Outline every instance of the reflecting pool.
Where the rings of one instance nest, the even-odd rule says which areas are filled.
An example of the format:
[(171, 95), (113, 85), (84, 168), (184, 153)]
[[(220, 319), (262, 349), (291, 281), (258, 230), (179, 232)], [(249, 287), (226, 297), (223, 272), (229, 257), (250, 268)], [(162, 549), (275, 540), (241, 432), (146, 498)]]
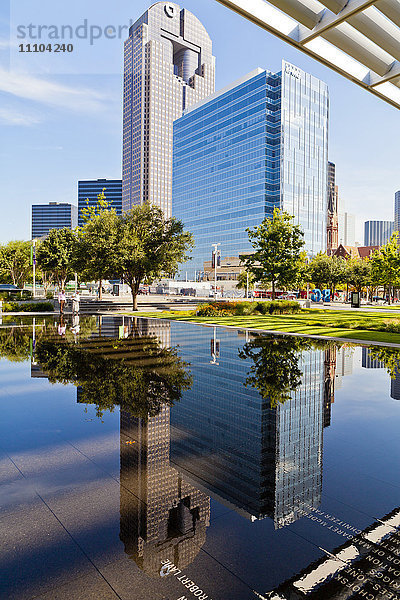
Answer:
[(117, 316), (100, 316), (63, 320), (4, 317), (0, 325), (0, 510), (1, 552), (0, 597), (5, 599), (235, 600), (269, 599), (276, 600), (400, 599), (400, 349), (381, 346), (371, 347), (174, 322)]

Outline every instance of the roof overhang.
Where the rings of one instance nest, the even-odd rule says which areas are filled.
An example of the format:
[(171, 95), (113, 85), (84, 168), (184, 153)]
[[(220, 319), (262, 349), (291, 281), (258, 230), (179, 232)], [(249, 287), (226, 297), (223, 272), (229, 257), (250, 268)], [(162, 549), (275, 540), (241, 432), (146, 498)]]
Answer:
[(397, 108), (400, 108), (400, 0), (225, 0), (217, 1), (321, 62)]

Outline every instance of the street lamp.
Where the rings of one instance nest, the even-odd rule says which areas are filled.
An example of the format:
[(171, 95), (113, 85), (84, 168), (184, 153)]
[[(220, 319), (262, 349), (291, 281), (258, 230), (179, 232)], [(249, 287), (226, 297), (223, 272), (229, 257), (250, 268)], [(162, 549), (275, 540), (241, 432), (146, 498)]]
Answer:
[(220, 252), (217, 247), (221, 245), (220, 243), (212, 243), (211, 245), (215, 248), (212, 252), (212, 266), (214, 266), (214, 295), (215, 301), (217, 298), (217, 270), (218, 262), (220, 262)]

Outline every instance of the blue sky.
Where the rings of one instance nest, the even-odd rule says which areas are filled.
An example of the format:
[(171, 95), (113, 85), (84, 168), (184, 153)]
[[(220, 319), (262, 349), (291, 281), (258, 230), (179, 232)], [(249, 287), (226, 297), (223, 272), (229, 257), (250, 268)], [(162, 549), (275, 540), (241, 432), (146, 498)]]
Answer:
[[(118, 28), (136, 20), (151, 4), (145, 0), (115, 0), (111, 3), (91, 0), (12, 0), (2, 3), (0, 10), (0, 173), (2, 186), (1, 199), (0, 242), (30, 238), (31, 203), (77, 202), (77, 181), (82, 178), (121, 178), (122, 69), (124, 30), (118, 40)], [(400, 114), (397, 110), (225, 8), (214, 0), (187, 0), (179, 5), (193, 12), (202, 22), (213, 40), (213, 51), (216, 58), (216, 89), (220, 88), (258, 66), (278, 72), (283, 58), (327, 82), (330, 92), (330, 126), (329, 157), (336, 164), (339, 191), (348, 211), (357, 215), (357, 240), (363, 242), (363, 221), (370, 219), (393, 219), (394, 192), (400, 188)], [(75, 39), (73, 52), (37, 55), (18, 52), (18, 44), (39, 41), (18, 38), (28, 25), (85, 26), (97, 35), (98, 28), (114, 27), (115, 39)]]

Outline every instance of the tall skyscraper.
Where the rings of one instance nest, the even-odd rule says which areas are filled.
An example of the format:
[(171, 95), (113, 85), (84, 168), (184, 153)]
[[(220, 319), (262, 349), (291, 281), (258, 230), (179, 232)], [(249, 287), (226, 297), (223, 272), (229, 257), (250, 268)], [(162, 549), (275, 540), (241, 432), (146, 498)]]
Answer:
[(124, 50), (123, 150), (123, 210), (128, 210), (133, 206), (149, 202), (162, 208), (166, 216), (171, 217), (173, 121), (181, 115), (184, 109), (212, 93), (215, 86), (215, 60), (212, 54), (212, 42), (204, 27), (193, 14), (173, 3), (158, 2), (152, 6), (131, 26)]
[(400, 231), (400, 190), (395, 193), (394, 215), (394, 230), (396, 231)]
[(284, 61), (280, 73), (257, 69), (209, 98), (187, 109), (184, 115), (174, 123), (173, 206), (173, 214), (184, 222), (186, 228), (194, 234), (196, 247), (193, 252), (193, 259), (181, 267), (193, 278), (195, 271), (204, 271), (204, 262), (210, 260), (212, 243), (219, 243), (222, 256), (236, 257), (241, 253), (253, 251), (245, 228), (257, 226), (278, 207), (292, 215), (304, 232), (307, 253), (312, 256), (326, 249), (328, 111), (329, 102), (327, 84)]
[(394, 223), (390, 221), (366, 221), (364, 225), (364, 246), (383, 246), (389, 241), (394, 229)]
[[(116, 180), (99, 179), (95, 180), (84, 180), (78, 181), (78, 225), (82, 226), (84, 222), (82, 214), (82, 209), (95, 206), (98, 201), (98, 196), (104, 189), (104, 193), (107, 202), (111, 203), (111, 208), (116, 210), (117, 214), (121, 214), (122, 210), (122, 180)], [(87, 198), (89, 201), (87, 204)]]
[(334, 163), (328, 161), (328, 196), (327, 219), (327, 253), (329, 257), (338, 246), (338, 188), (336, 185), (336, 179), (335, 174), (336, 168)]
[(339, 210), (338, 217), (338, 242), (344, 246), (355, 246), (355, 216), (343, 210)]
[(48, 204), (38, 204), (32, 205), (32, 239), (47, 236), (51, 229), (59, 229), (66, 228), (73, 229), (77, 226), (78, 216), (78, 210), (76, 206), (68, 203), (63, 203), (51, 202)]

